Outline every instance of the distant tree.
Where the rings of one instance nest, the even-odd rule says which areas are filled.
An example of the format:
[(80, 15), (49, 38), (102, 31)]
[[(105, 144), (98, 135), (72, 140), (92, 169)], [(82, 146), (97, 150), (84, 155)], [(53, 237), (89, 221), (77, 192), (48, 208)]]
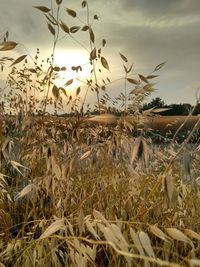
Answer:
[(165, 106), (165, 104), (163, 100), (159, 97), (155, 97), (157, 98), (154, 98), (150, 101), (152, 102), (146, 103), (144, 104), (142, 108), (142, 110), (147, 110), (155, 107), (156, 108), (161, 108)]
[(193, 116), (194, 115), (200, 114), (200, 103), (198, 103), (195, 108), (193, 112)]
[(186, 103), (182, 104), (173, 104), (169, 105), (169, 107), (170, 109), (162, 114), (165, 115), (188, 115), (192, 107), (190, 104)]
[[(157, 108), (161, 108), (166, 107), (164, 108), (169, 108), (169, 110), (164, 111), (160, 114), (163, 115), (188, 115), (192, 108), (192, 107), (189, 103), (177, 104), (166, 105), (163, 100), (159, 97), (157, 97), (151, 100), (151, 102), (143, 104), (142, 110), (146, 110), (150, 109), (154, 107)], [(194, 113), (193, 111), (193, 115), (200, 114), (200, 105), (199, 103), (196, 107)]]

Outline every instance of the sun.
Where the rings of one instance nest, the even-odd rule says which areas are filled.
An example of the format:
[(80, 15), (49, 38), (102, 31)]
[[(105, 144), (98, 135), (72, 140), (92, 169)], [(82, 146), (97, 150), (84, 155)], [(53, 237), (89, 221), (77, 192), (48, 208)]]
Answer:
[[(83, 84), (81, 81), (84, 81), (91, 76), (90, 71), (91, 71), (90, 66), (89, 59), (82, 51), (78, 50), (60, 50), (55, 53), (54, 60), (55, 65), (61, 68), (66, 66), (66, 71), (62, 71), (58, 72), (54, 81), (54, 84), (58, 87), (62, 87), (66, 89), (66, 92), (68, 92), (72, 93), (76, 89)], [(73, 79), (73, 81), (70, 85), (66, 86), (66, 83)], [(80, 68), (77, 71), (73, 68), (78, 66), (82, 67)]]

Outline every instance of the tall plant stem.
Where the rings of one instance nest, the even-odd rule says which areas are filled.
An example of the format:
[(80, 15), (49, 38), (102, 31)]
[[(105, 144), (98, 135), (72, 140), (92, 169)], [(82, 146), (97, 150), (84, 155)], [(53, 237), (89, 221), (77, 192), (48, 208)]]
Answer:
[[(96, 86), (98, 83), (97, 75), (96, 73), (96, 69), (95, 64), (93, 59), (92, 62), (93, 71), (94, 75), (95, 81)], [(100, 101), (99, 94), (99, 90), (100, 89), (96, 88), (97, 99), (98, 105), (99, 113), (100, 115)], [(89, 15), (89, 8), (87, 3), (87, 23), (90, 30), (91, 24), (90, 26)], [(93, 48), (92, 42), (90, 37), (90, 49), (92, 52)]]
[[(50, 73), (49, 71), (48, 84), (47, 91), (44, 102), (43, 115), (45, 114), (47, 105), (48, 99), (51, 83), (51, 79), (53, 70), (54, 58), (56, 46), (58, 40), (59, 34), (59, 23), (57, 26), (57, 30), (55, 35), (54, 36), (54, 40), (52, 52), (52, 59)], [(56, 17), (56, 18), (58, 22), (60, 7), (60, 6), (59, 4), (57, 8)], [(52, 9), (53, 11), (53, 8)]]

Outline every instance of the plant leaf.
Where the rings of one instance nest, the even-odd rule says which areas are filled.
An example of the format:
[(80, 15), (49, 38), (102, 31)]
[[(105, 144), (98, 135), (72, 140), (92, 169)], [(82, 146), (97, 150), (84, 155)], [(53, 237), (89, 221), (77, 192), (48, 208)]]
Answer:
[(82, 160), (86, 158), (91, 154), (92, 150), (88, 150), (90, 151), (86, 151), (80, 158), (80, 160)]
[(155, 67), (154, 72), (160, 70), (166, 63), (166, 61), (161, 63)]
[(190, 237), (191, 238), (196, 239), (200, 241), (200, 234), (199, 234), (194, 231), (190, 229), (184, 229), (184, 233)]
[(64, 86), (68, 86), (73, 83), (73, 79), (71, 79), (67, 81)]
[(86, 220), (86, 222), (85, 223), (88, 230), (98, 241), (100, 239), (98, 235), (92, 225), (89, 221), (90, 220)]
[(90, 28), (86, 25), (82, 27), (81, 31), (86, 31)]
[(43, 12), (46, 13), (50, 11), (50, 9), (45, 6), (34, 6), (34, 8), (38, 9)]
[(137, 80), (132, 78), (127, 78), (127, 81), (133, 84), (139, 85), (137, 84), (141, 83)]
[(15, 199), (16, 201), (21, 198), (29, 194), (32, 190), (36, 188), (34, 184), (29, 184), (23, 188), (17, 195)]
[(137, 250), (139, 251), (140, 255), (146, 256), (145, 255), (145, 253), (142, 246), (137, 233), (131, 228), (130, 229), (130, 235), (132, 239)]
[(82, 7), (84, 8), (87, 4), (87, 2), (85, 1), (82, 2)]
[(10, 67), (19, 63), (26, 58), (27, 55), (23, 55), (19, 57), (10, 65)]
[(149, 225), (149, 228), (150, 232), (154, 234), (154, 235), (167, 242), (169, 242), (170, 238), (161, 230), (155, 225)]
[(52, 93), (56, 100), (59, 98), (59, 90), (57, 86), (55, 84), (52, 89)]
[(93, 31), (90, 27), (89, 29), (90, 39), (94, 44), (95, 36)]
[(67, 96), (66, 92), (64, 88), (60, 87), (59, 90), (61, 90), (66, 97), (67, 97)]
[(78, 96), (81, 90), (81, 87), (78, 87), (76, 91), (76, 96)]
[(109, 70), (109, 66), (107, 60), (103, 57), (101, 57), (101, 63), (105, 69), (106, 68), (108, 70)]
[(56, 2), (59, 6), (62, 2), (62, 0), (56, 0)]
[(18, 45), (18, 43), (11, 41), (6, 41), (0, 44), (2, 47), (0, 47), (0, 51), (12, 50), (13, 49)]
[(78, 26), (72, 26), (70, 29), (71, 34), (72, 33), (75, 33), (82, 27)]
[(102, 221), (103, 223), (109, 227), (110, 225), (103, 215), (98, 211), (94, 209), (93, 211), (93, 215), (95, 219)]
[(149, 75), (145, 78), (149, 79), (153, 79), (154, 78), (159, 77), (159, 75)]
[(44, 232), (40, 237), (39, 239), (43, 239), (48, 237), (50, 236), (59, 230), (65, 229), (64, 219), (60, 219), (54, 222), (48, 227), (47, 228)]
[(58, 23), (56, 19), (49, 13), (48, 14), (44, 14), (48, 21), (52, 24), (56, 26), (57, 24), (58, 26)]
[(130, 73), (132, 69), (133, 65), (133, 63), (127, 71), (127, 73)]
[(141, 231), (140, 231), (138, 235), (141, 243), (144, 249), (148, 255), (150, 257), (156, 258), (155, 257), (155, 255), (153, 249), (151, 245), (151, 242), (149, 237), (145, 232)]
[(124, 55), (119, 52), (119, 54), (123, 61), (125, 61), (127, 64), (128, 60)]
[(90, 55), (90, 59), (93, 60), (96, 58), (96, 47), (91, 51)]
[(47, 23), (49, 31), (51, 32), (51, 34), (55, 36), (55, 30), (51, 24)]
[(175, 239), (179, 241), (186, 242), (184, 243), (189, 243), (193, 248), (193, 244), (191, 240), (183, 233), (179, 230), (175, 228), (166, 228), (165, 230), (171, 238)]
[(104, 47), (106, 44), (106, 40), (104, 38), (102, 41), (102, 46)]
[(23, 168), (28, 169), (28, 168), (17, 162), (13, 160), (10, 161), (10, 162), (14, 169), (15, 168), (23, 177), (23, 174), (19, 169), (18, 167), (22, 167)]
[(66, 12), (69, 13), (67, 14), (75, 18), (77, 16), (76, 11), (75, 11), (71, 9), (66, 8)]
[(139, 77), (143, 82), (148, 83), (149, 83), (146, 77), (140, 74), (138, 74)]
[(62, 21), (61, 20), (60, 25), (63, 31), (69, 34), (70, 32), (70, 30), (68, 26)]

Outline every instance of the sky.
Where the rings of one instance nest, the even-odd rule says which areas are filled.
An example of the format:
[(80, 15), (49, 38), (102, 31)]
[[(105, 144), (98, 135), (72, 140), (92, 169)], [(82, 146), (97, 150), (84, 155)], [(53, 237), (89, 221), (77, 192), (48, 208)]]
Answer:
[[(155, 81), (156, 92), (153, 93), (152, 97), (161, 97), (167, 104), (174, 103), (188, 103), (195, 104), (196, 100), (196, 91), (200, 83), (200, 0), (88, 0), (91, 15), (98, 14), (99, 20), (94, 23), (93, 27), (95, 34), (96, 40), (106, 39), (106, 45), (103, 51), (103, 54), (109, 62), (110, 72), (105, 73), (113, 79), (116, 77), (123, 77), (123, 62), (119, 56), (119, 52), (126, 56), (133, 67), (134, 72), (148, 75), (160, 63), (166, 61), (165, 65), (157, 74), (161, 75)], [(40, 50), (40, 54), (45, 58), (51, 55), (53, 41), (52, 36), (47, 28), (46, 20), (43, 14), (32, 6), (45, 6), (51, 8), (51, 2), (55, 6), (55, 0), (0, 0), (0, 38), (7, 30), (9, 33), (9, 39), (24, 45), (25, 46), (17, 46), (14, 52), (6, 51), (6, 55), (13, 53), (16, 57), (29, 52), (33, 57), (38, 47)], [(84, 63), (87, 57), (87, 54), (84, 48), (69, 38), (62, 38), (59, 43), (56, 51), (59, 64), (65, 64), (72, 65), (72, 60), (75, 66), (79, 62)], [(76, 10), (79, 17), (85, 20), (85, 11), (81, 6), (82, 1), (76, 0), (63, 0), (61, 7), (61, 17), (64, 22), (70, 26), (79, 25), (79, 21), (67, 15), (65, 9), (68, 8)], [(123, 84), (119, 82), (108, 88), (108, 92), (111, 96), (121, 93)], [(74, 35), (82, 44), (87, 45), (85, 33), (81, 32)], [(0, 57), (5, 56), (4, 52), (0, 52)], [(84, 75), (88, 74), (86, 69)], [(93, 96), (91, 94), (90, 102)]]

